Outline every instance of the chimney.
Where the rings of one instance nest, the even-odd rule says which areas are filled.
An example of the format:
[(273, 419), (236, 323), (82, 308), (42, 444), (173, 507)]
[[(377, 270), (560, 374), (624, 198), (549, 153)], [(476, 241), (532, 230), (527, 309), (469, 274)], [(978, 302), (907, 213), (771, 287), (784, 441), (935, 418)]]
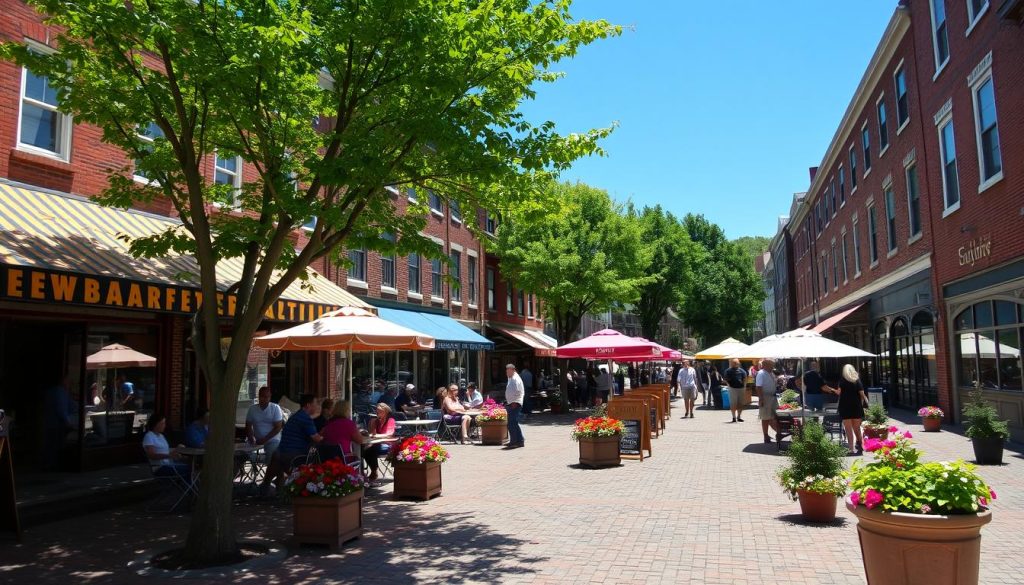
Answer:
[(810, 182), (813, 183), (817, 173), (818, 169), (818, 167), (814, 166), (816, 167), (809, 167)]

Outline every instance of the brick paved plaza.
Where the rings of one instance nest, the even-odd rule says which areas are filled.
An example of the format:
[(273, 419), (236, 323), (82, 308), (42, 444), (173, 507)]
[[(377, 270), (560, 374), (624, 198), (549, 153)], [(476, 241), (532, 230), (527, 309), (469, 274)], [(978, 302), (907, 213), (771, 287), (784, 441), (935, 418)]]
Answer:
[[(444, 496), (425, 503), (391, 501), (389, 484), (371, 492), (364, 508), (365, 535), (336, 554), (309, 548), (296, 551), (277, 567), (230, 578), (234, 582), (322, 583), (620, 583), (839, 584), (864, 582), (854, 520), (842, 507), (835, 526), (802, 525), (797, 504), (787, 498), (774, 481), (773, 472), (783, 462), (773, 446), (763, 445), (755, 411), (748, 411), (745, 423), (730, 424), (728, 412), (698, 410), (696, 419), (680, 420), (677, 409), (665, 435), (653, 441), (654, 456), (642, 462), (628, 461), (616, 469), (587, 470), (576, 467), (577, 451), (568, 434), (572, 416), (535, 415), (526, 426), (527, 448), (505, 452), (498, 447), (454, 446), (452, 459), (444, 468)], [(126, 565), (143, 551), (170, 546), (184, 534), (187, 517), (146, 513), (141, 505), (29, 528), (23, 545), (0, 544), (0, 581), (14, 583), (93, 582), (97, 583), (164, 582), (159, 578), (138, 576)], [(1021, 583), (1024, 565), (1019, 552), (1024, 548), (1024, 461), (1018, 452), (1009, 451), (1004, 466), (980, 469), (999, 495), (992, 523), (983, 530), (981, 581), (986, 584)], [(290, 508), (266, 502), (239, 503), (238, 518), (243, 536), (281, 541), (290, 534)], [(935, 434), (915, 433), (929, 459), (972, 457), (969, 441), (952, 431)]]

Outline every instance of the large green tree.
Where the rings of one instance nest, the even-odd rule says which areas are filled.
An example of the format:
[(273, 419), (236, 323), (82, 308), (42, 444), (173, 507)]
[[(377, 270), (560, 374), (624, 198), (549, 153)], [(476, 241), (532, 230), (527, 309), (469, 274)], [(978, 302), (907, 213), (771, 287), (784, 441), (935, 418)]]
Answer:
[(503, 276), (515, 285), (532, 291), (543, 301), (546, 318), (554, 324), (559, 345), (573, 341), (585, 313), (606, 311), (616, 303), (636, 302), (642, 286), (653, 279), (644, 275), (650, 260), (650, 248), (643, 241), (639, 222), (611, 199), (606, 192), (581, 183), (569, 184), (551, 182), (548, 188), (549, 197), (558, 203), (556, 207), (540, 211), (534, 206), (513, 208), (503, 216), (495, 244)]
[(645, 208), (637, 215), (641, 228), (642, 240), (651, 247), (651, 261), (645, 273), (653, 279), (641, 287), (639, 297), (634, 306), (634, 311), (638, 316), (644, 337), (667, 344), (669, 339), (657, 339), (661, 322), (670, 308), (677, 307), (682, 303), (687, 289), (690, 285), (696, 268), (705, 256), (703, 248), (694, 244), (680, 221), (671, 213), (658, 206)]
[[(194, 255), (199, 264), (198, 280), (204, 299), (217, 299), (217, 261), (227, 258), (244, 259), (243, 277), (230, 288), (237, 297), (237, 312), (226, 324), (213, 302), (204, 302), (194, 317), (191, 339), (211, 390), (211, 428), (201, 488), (185, 547), (187, 557), (203, 563), (234, 557), (237, 547), (231, 513), (232, 462), (235, 404), (250, 344), (266, 309), (316, 260), (326, 257), (341, 261), (339, 248), (360, 246), (397, 253), (439, 253), (419, 232), (425, 224), (425, 207), (400, 217), (386, 185), (434, 190), (463, 209), (503, 209), (516, 202), (546, 197), (536, 182), (567, 167), (575, 158), (594, 153), (606, 129), (565, 136), (555, 132), (553, 123), (533, 124), (518, 111), (521, 102), (534, 96), (534, 84), (558, 78), (551, 67), (593, 41), (620, 32), (606, 22), (578, 20), (570, 15), (571, 0), (203, 0), (189, 1), (29, 0), (58, 30), (50, 53), (11, 42), (0, 47), (0, 56), (24, 64), (58, 89), (60, 109), (101, 129), (104, 141), (122, 148), (130, 165), (111, 169), (110, 187), (97, 200), (121, 208), (158, 196), (168, 199), (182, 219), (182, 228), (132, 242), (133, 254), (154, 258), (171, 252)], [(257, 172), (237, 193), (231, 185), (215, 185), (207, 174), (212, 154), (240, 157)], [(311, 220), (314, 224), (302, 249), (295, 248), (295, 229)], [(133, 166), (156, 186), (145, 187), (131, 180)], [(224, 324), (233, 330), (230, 345), (222, 349), (220, 339)], [(380, 236), (386, 232), (397, 236), (395, 244)], [(156, 138), (152, 143), (139, 137), (140, 131)]]
[(750, 257), (742, 247), (728, 240), (720, 227), (700, 215), (689, 214), (683, 219), (683, 224), (692, 241), (703, 249), (706, 256), (685, 294), (685, 299), (680, 308), (683, 319), (706, 344), (714, 344), (727, 337), (739, 335), (763, 314), (764, 292)]

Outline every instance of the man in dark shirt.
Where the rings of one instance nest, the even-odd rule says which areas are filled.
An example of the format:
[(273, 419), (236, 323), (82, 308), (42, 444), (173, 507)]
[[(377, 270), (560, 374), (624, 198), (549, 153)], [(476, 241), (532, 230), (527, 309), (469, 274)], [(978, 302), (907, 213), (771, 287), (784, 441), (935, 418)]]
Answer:
[(322, 436), (318, 433), (314, 420), (320, 409), (319, 401), (313, 394), (302, 394), (299, 403), (301, 408), (290, 416), (283, 428), (279, 447), (275, 452), (266, 477), (275, 479), (279, 491), (285, 475), (289, 471), (292, 460), (307, 455), (311, 447), (322, 441)]
[(808, 363), (808, 368), (803, 377), (805, 385), (805, 398), (806, 406), (812, 410), (823, 410), (825, 397), (823, 390), (831, 392), (833, 390), (826, 385), (824, 379), (818, 371), (818, 361), (812, 360)]

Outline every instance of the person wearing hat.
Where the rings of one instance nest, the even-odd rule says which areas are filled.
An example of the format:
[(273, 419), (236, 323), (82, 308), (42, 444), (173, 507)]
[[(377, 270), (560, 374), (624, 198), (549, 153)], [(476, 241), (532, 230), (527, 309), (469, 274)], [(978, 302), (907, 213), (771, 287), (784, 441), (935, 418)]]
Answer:
[(415, 385), (410, 383), (405, 385), (404, 392), (395, 399), (395, 410), (402, 412), (407, 415), (415, 417), (426, 408), (418, 402)]
[(505, 366), (508, 379), (506, 390), (506, 405), (509, 442), (505, 449), (512, 449), (524, 447), (524, 436), (520, 424), (519, 419), (525, 394), (525, 386), (514, 364), (510, 363)]
[(775, 394), (776, 390), (776, 379), (773, 369), (774, 361), (766, 358), (761, 363), (761, 368), (756, 375), (755, 384), (759, 399), (759, 417), (761, 421), (765, 444), (773, 442), (768, 433), (770, 427), (778, 433), (778, 428), (776, 418), (776, 412), (778, 404)]

